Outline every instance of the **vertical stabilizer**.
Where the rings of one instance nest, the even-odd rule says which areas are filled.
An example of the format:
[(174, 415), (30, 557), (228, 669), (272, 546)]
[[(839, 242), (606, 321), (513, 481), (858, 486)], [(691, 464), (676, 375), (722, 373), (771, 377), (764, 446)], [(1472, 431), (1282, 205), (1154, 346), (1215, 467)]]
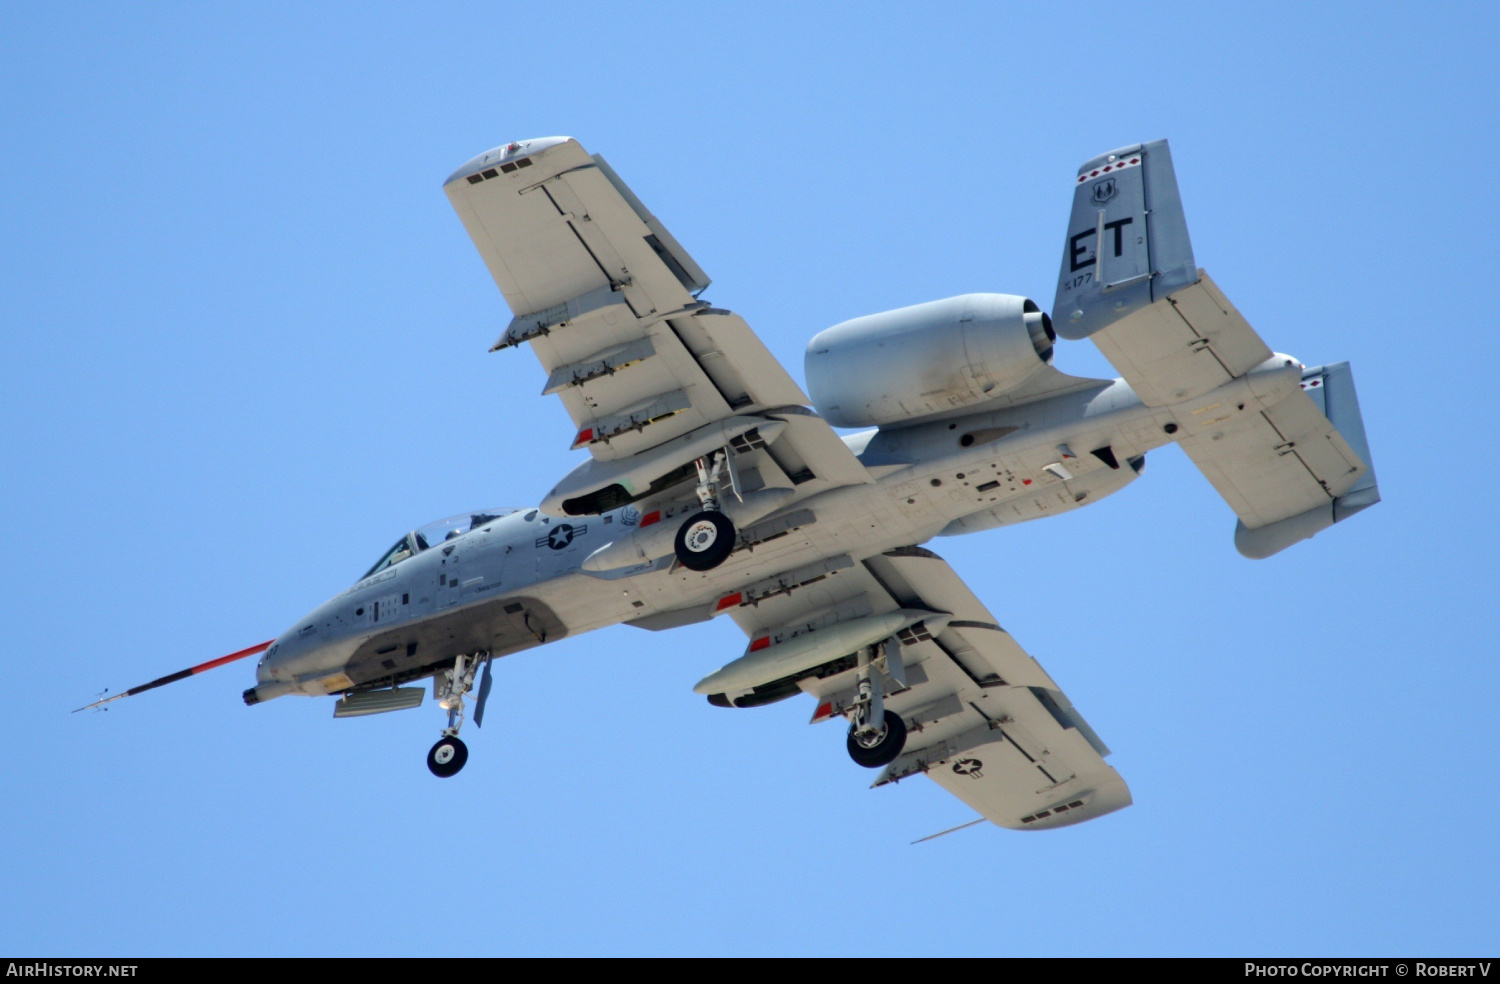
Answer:
[(1198, 276), (1167, 140), (1158, 140), (1113, 151), (1088, 161), (1078, 171), (1053, 312), (1055, 328), (1063, 338), (1079, 340), (1174, 291), (1197, 282)]

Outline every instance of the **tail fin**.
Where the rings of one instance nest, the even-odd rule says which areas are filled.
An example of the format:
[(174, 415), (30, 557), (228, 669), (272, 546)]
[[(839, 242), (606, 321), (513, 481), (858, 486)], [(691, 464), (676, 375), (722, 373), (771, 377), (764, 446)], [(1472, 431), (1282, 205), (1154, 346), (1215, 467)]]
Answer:
[(1123, 148), (1092, 159), (1079, 169), (1052, 317), (1059, 335), (1072, 341), (1083, 338), (1199, 279), (1166, 139)]
[[(1196, 268), (1167, 141), (1161, 140), (1120, 149), (1087, 162), (1078, 172), (1053, 317), (1057, 334), (1070, 339), (1091, 338), (1148, 407), (1183, 407), (1270, 363), (1272, 351), (1207, 275)], [(1306, 371), (1301, 388), (1260, 411), (1239, 418), (1194, 416), (1194, 429), (1178, 438), (1180, 445), (1240, 518), (1235, 545), (1247, 557), (1267, 557), (1380, 501), (1348, 364)], [(1195, 416), (1219, 404), (1191, 409)]]

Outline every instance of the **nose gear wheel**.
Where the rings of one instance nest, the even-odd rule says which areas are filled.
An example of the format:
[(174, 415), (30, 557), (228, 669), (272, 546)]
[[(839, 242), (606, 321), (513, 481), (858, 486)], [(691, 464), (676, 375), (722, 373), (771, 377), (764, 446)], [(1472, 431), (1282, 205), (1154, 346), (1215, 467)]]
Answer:
[(482, 714), (484, 701), (488, 694), (489, 670), (491, 655), (488, 651), (472, 654), (461, 654), (455, 657), (453, 668), (439, 671), (434, 677), (434, 690), (440, 706), (448, 712), (448, 726), (444, 729), (442, 738), (430, 749), (427, 759), (428, 768), (436, 777), (445, 778), (455, 775), (462, 769), (468, 758), (467, 746), (457, 735), (463, 723), (465, 697), (473, 688), (476, 673), (482, 663), (485, 671), (485, 682), (482, 686), (476, 716), (476, 726)]
[(456, 736), (445, 736), (432, 747), (427, 758), (427, 764), (430, 771), (436, 776), (444, 778), (454, 775), (462, 769), (468, 758), (468, 751), (464, 742)]

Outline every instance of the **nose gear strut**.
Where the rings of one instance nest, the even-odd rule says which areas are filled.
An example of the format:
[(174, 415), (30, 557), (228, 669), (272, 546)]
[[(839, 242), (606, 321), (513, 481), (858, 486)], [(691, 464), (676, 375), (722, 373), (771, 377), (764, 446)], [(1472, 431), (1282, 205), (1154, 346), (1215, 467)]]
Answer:
[[(434, 687), (439, 706), (448, 711), (448, 725), (443, 729), (442, 738), (432, 747), (427, 758), (428, 769), (436, 776), (444, 778), (454, 775), (462, 769), (468, 758), (468, 749), (458, 735), (464, 719), (464, 697), (473, 687), (476, 672), (483, 663), (488, 677), (490, 653), (480, 652), (470, 655), (461, 654), (455, 658), (453, 669), (441, 671), (434, 677)], [(482, 701), (476, 713), (476, 726), (482, 713)]]

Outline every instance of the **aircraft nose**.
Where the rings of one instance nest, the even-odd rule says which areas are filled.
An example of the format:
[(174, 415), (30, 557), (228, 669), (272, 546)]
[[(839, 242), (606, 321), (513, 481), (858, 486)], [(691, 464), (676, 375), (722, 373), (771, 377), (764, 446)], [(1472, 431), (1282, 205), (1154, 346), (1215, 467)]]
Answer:
[(256, 672), (257, 685), (244, 691), (242, 696), (247, 706), (294, 692), (295, 682), (281, 679), (281, 667), (294, 655), (296, 643), (288, 633), (277, 639), (262, 656), (257, 665)]
[(266, 683), (275, 680), (277, 676), (276, 670), (284, 663), (290, 649), (295, 648), (288, 635), (284, 634), (275, 641), (262, 656), (257, 664), (256, 677), (258, 683)]

